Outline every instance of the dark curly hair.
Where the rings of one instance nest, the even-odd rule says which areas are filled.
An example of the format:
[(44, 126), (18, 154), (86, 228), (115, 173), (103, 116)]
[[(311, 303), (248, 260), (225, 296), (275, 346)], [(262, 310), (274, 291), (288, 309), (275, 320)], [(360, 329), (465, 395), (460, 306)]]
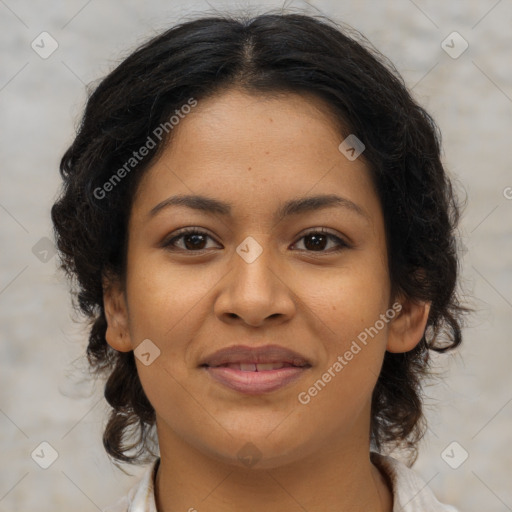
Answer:
[[(128, 218), (136, 187), (147, 168), (171, 138), (170, 129), (122, 180), (112, 181), (115, 173), (144, 145), (150, 135), (193, 97), (198, 102), (233, 85), (253, 94), (295, 93), (312, 94), (323, 100), (345, 133), (339, 136), (355, 133), (366, 145), (364, 156), (380, 198), (385, 222), (392, 293), (431, 303), (426, 331), (418, 345), (408, 353), (385, 353), (382, 369), (373, 393), (371, 416), (371, 442), (376, 451), (399, 446), (408, 448), (416, 459), (416, 446), (426, 430), (421, 397), (423, 379), (430, 374), (430, 351), (444, 352), (461, 344), (462, 315), (466, 310), (459, 301), (457, 289), (459, 269), (456, 230), (460, 208), (440, 159), (440, 132), (430, 115), (413, 99), (393, 65), (358, 32), (324, 17), (301, 14), (268, 13), (256, 16), (213, 15), (181, 23), (143, 44), (103, 79), (89, 96), (76, 138), (61, 159), (60, 170), (63, 180), (62, 191), (51, 212), (61, 264), (74, 285), (76, 307), (91, 320), (87, 358), (94, 373), (107, 375), (104, 394), (112, 409), (102, 438), (106, 451), (116, 462), (137, 463), (149, 461), (150, 443), (154, 433), (155, 413), (142, 388), (137, 372), (133, 352), (122, 353), (111, 348), (105, 340), (106, 322), (103, 300), (102, 276), (111, 275), (124, 279)], [(103, 198), (106, 182), (110, 182), (108, 197)]]

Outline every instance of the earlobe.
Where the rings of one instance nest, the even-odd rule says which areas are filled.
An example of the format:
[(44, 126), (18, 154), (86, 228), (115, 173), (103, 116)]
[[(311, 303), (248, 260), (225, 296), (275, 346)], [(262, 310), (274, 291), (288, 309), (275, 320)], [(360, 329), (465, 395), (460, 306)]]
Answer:
[(127, 352), (132, 350), (132, 346), (128, 328), (127, 310), (125, 296), (118, 280), (109, 280), (104, 277), (103, 284), (103, 298), (105, 314), (107, 325), (105, 337), (108, 344), (113, 348), (121, 352)]
[(390, 323), (388, 334), (388, 342), (386, 348), (387, 352), (398, 353), (408, 352), (413, 349), (420, 341), (424, 334), (426, 327), (431, 306), (430, 302), (406, 300), (403, 300), (401, 309), (397, 315)]

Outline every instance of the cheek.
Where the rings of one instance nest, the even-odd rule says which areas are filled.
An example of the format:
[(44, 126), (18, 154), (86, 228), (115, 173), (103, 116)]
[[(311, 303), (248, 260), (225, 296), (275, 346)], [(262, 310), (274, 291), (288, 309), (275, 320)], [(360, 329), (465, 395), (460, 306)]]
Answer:
[(387, 311), (387, 297), (381, 288), (371, 279), (366, 280), (351, 276), (330, 283), (330, 287), (324, 287), (322, 296), (318, 299), (316, 314), (330, 327), (321, 332), (328, 333), (317, 341), (323, 344), (324, 357), (309, 379), (305, 381), (296, 398), (299, 403), (298, 408), (303, 409), (302, 426), (305, 435), (314, 436), (316, 431), (321, 430), (325, 436), (335, 435), (340, 428), (357, 431), (361, 429), (360, 418), (364, 415), (363, 410), (369, 410), (372, 393), (379, 375), (386, 347), (388, 324), (381, 321), (379, 316)]
[(128, 262), (128, 270), (127, 292), (129, 299), (129, 328), (133, 346), (137, 346), (142, 340), (149, 338), (158, 346), (167, 361), (187, 361), (187, 346), (201, 326), (198, 317), (205, 318), (207, 304), (205, 299), (222, 277), (222, 272), (205, 267), (204, 271), (193, 265), (182, 267), (172, 265), (162, 253), (152, 255), (147, 253), (140, 257), (134, 249), (132, 256), (132, 260)]
[(364, 256), (352, 258), (359, 261), (339, 268), (330, 268), (321, 273), (315, 272), (301, 272), (296, 281), (295, 291), (325, 327), (325, 332), (329, 334), (329, 339), (335, 340), (342, 345), (359, 334), (364, 329), (373, 325), (380, 315), (388, 309), (390, 286), (387, 270), (383, 263), (374, 258), (364, 261)]
[[(159, 348), (159, 354), (149, 366), (136, 359), (137, 371), (143, 388), (149, 400), (158, 414), (163, 414), (166, 418), (166, 422), (186, 439), (189, 434), (190, 425), (175, 415), (173, 411), (180, 410), (187, 416), (198, 418), (203, 422), (207, 421), (207, 416), (203, 417), (204, 409), (195, 398), (201, 395), (185, 385), (192, 378), (194, 370), (192, 363), (188, 364), (188, 348), (200, 326), (197, 317), (205, 314), (202, 300), (218, 279), (210, 279), (207, 273), (180, 270), (161, 257), (155, 258), (147, 254), (138, 259), (135, 250), (128, 268), (127, 290), (129, 298), (129, 328), (133, 346), (137, 346), (142, 340), (149, 339)], [(140, 261), (146, 262), (141, 266)]]
[(127, 294), (129, 298), (130, 313), (133, 328), (138, 329), (144, 326), (152, 329), (169, 328), (177, 318), (184, 315), (188, 307), (189, 302), (193, 301), (201, 292), (194, 281), (167, 262), (166, 265), (165, 258), (153, 251), (144, 251), (134, 247), (129, 258), (127, 270)]
[(310, 407), (320, 415), (323, 407), (333, 407), (334, 414), (344, 414), (363, 406), (370, 396), (380, 370), (385, 351), (389, 322), (381, 319), (389, 309), (389, 280), (385, 261), (372, 257), (370, 252), (370, 257), (365, 259), (365, 255), (355, 256), (353, 264), (336, 270), (332, 269), (318, 280), (318, 274), (314, 279), (306, 273), (302, 274), (300, 292), (318, 324), (323, 326), (321, 331), (316, 327), (318, 342), (323, 345), (324, 354), (317, 370), (304, 390), (311, 400)]

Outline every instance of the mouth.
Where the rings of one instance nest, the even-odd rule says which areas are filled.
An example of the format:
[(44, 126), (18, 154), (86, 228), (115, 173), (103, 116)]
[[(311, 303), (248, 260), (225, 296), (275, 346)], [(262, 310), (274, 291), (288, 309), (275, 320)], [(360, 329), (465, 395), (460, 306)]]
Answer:
[(270, 371), (279, 369), (287, 367), (302, 367), (300, 366), (287, 363), (283, 362), (267, 363), (262, 363), (246, 362), (244, 363), (228, 363), (216, 366), (213, 367), (218, 368), (229, 368), (245, 372), (257, 372)]
[(301, 378), (312, 365), (307, 359), (293, 351), (276, 345), (271, 345), (262, 347), (235, 346), (220, 350), (205, 359), (200, 365), (212, 379), (224, 386), (244, 394), (259, 394), (272, 392), (282, 388)]
[[(300, 367), (311, 366), (310, 362), (300, 354), (290, 349), (277, 345), (269, 345), (256, 347), (241, 345), (236, 345), (221, 349), (206, 357), (200, 362), (200, 366), (217, 367), (226, 367), (230, 365), (256, 365), (256, 367), (247, 367), (246, 371), (257, 371), (258, 367), (262, 367), (260, 371), (266, 371), (264, 365), (279, 365)], [(268, 368), (269, 371), (277, 368)]]

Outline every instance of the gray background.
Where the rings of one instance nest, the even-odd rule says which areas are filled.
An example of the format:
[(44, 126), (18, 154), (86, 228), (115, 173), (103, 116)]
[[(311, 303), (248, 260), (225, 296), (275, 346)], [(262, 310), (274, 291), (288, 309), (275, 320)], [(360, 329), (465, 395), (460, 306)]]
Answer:
[[(65, 279), (56, 269), (57, 260), (44, 237), (51, 237), (49, 210), (59, 187), (58, 162), (71, 140), (86, 97), (85, 85), (102, 77), (132, 49), (158, 31), (200, 12), (252, 5), (256, 13), (268, 7), (282, 7), (282, 3), (197, 1), (181, 5), (173, 1), (48, 1), (43, 4), (28, 1), (0, 0), (0, 42), (2, 50), (0, 73), (1, 156), (0, 199), (1, 253), (0, 290), (1, 339), (0, 348), (0, 417), (2, 464), (0, 475), (0, 511), (29, 510), (48, 512), (58, 510), (95, 511), (114, 501), (135, 482), (112, 466), (104, 452), (100, 439), (106, 412), (99, 382), (94, 387), (82, 373), (86, 326), (73, 320)], [(439, 358), (438, 370), (444, 379), (427, 388), (427, 415), (431, 424), (415, 468), (441, 500), (465, 510), (512, 511), (512, 457), (510, 448), (512, 408), (510, 318), (512, 311), (512, 188), (511, 164), (512, 106), (512, 0), (459, 1), (395, 0), (391, 2), (326, 0), (288, 3), (292, 8), (323, 12), (362, 31), (379, 50), (392, 59), (416, 97), (434, 116), (443, 132), (444, 160), (467, 204), (460, 228), (464, 243), (463, 287), (477, 311), (466, 328), (464, 346), (456, 355)], [(59, 453), (55, 462), (45, 471), (35, 463), (30, 454), (45, 440)], [(40, 57), (30, 45), (46, 30), (60, 46), (47, 60)], [(455, 30), (470, 44), (459, 58), (451, 58), (440, 45)], [(469, 458), (455, 470), (440, 455), (455, 440), (458, 444), (447, 451), (453, 466), (468, 452)], [(48, 460), (50, 450), (38, 448), (40, 459)], [(145, 468), (132, 468), (132, 474), (139, 475)]]

